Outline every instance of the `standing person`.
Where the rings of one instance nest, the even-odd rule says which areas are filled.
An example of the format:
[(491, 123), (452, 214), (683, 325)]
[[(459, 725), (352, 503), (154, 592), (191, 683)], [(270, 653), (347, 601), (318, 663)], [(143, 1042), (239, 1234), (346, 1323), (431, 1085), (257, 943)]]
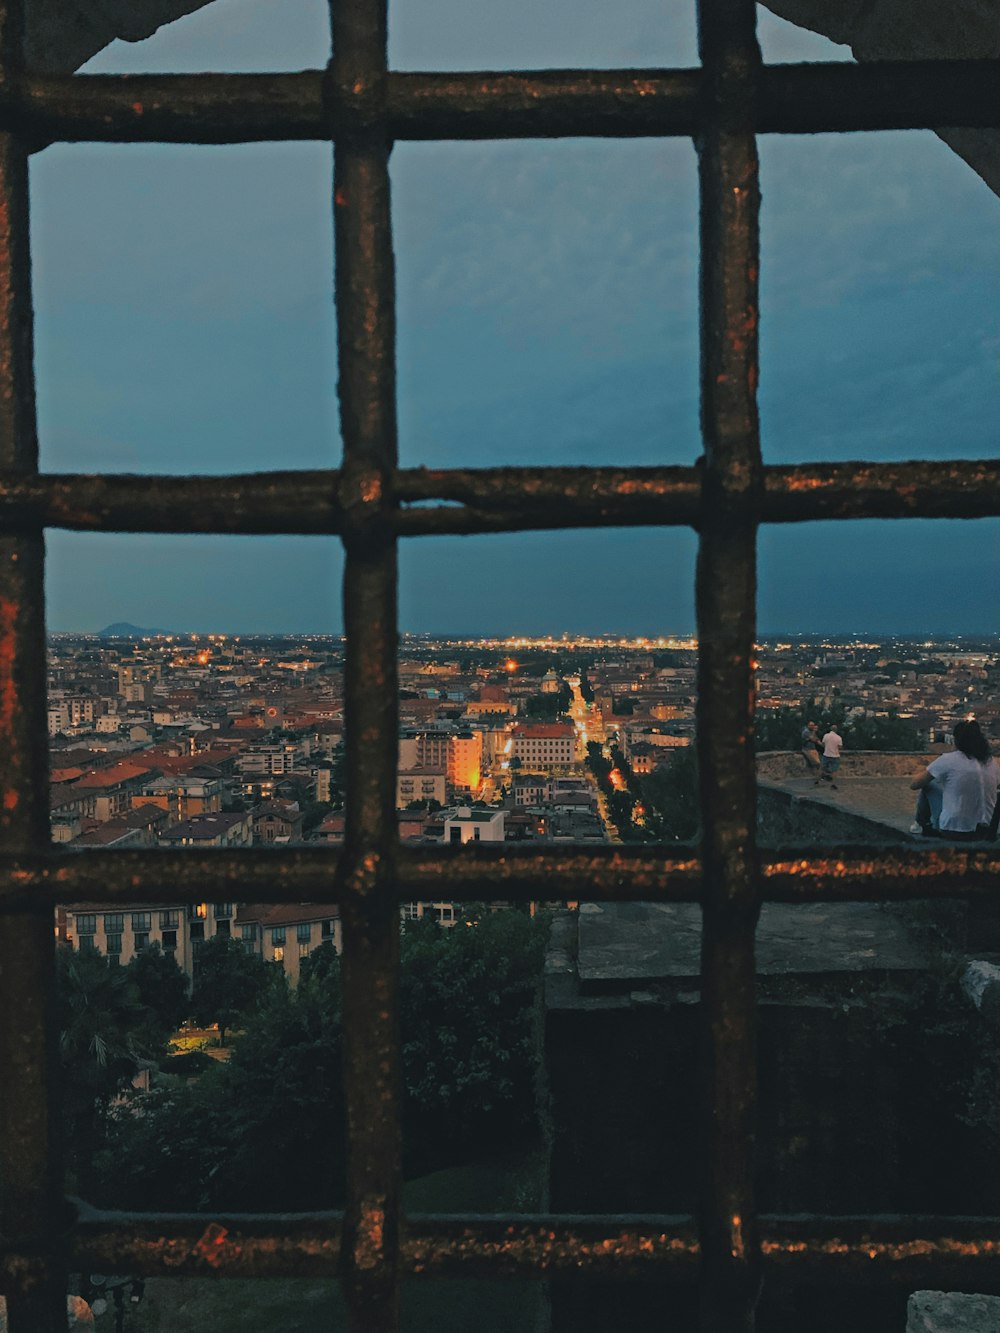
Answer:
[(822, 748), (817, 725), (815, 721), (809, 721), (801, 732), (801, 750), (810, 772), (818, 773), (820, 765), (820, 755)]
[(829, 782), (833, 788), (837, 788), (835, 777), (840, 765), (840, 758), (843, 742), (835, 723), (831, 723), (828, 732), (822, 737), (822, 754), (820, 768), (820, 777), (824, 780)]
[(985, 737), (975, 720), (958, 722), (954, 728), (955, 750), (941, 755), (928, 766), (925, 773), (911, 783), (911, 789), (922, 790), (935, 781), (942, 789), (942, 802), (937, 835), (954, 840), (973, 840), (987, 835), (996, 804), (1000, 774)]

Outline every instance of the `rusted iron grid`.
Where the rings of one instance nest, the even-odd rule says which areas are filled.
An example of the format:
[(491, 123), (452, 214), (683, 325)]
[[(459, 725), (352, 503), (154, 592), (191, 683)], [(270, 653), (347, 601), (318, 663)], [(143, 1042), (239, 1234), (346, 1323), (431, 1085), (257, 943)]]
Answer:
[[(21, 4), (0, 0), (0, 668), (0, 1014), (19, 1014), (0, 1028), (0, 1289), (7, 1293), (10, 1333), (54, 1333), (63, 1326), (63, 1262), (148, 1273), (342, 1274), (354, 1329), (395, 1329), (400, 1274), (537, 1276), (565, 1272), (702, 1279), (704, 1330), (749, 1329), (761, 1270), (778, 1280), (997, 1281), (1000, 1223), (993, 1218), (754, 1219), (751, 1142), (754, 1107), (753, 934), (759, 903), (964, 897), (997, 891), (1000, 859), (994, 848), (755, 849), (751, 729), (756, 525), (830, 518), (977, 517), (1000, 514), (1000, 464), (985, 462), (762, 466), (756, 421), (757, 219), (755, 133), (1000, 125), (995, 61), (761, 67), (750, 0), (702, 0), (700, 70), (390, 73), (383, 0), (333, 0), (336, 61), (326, 70), (299, 74), (36, 78), (19, 70)], [(34, 425), (26, 151), (50, 140), (219, 143), (280, 139), (335, 140), (338, 339), (344, 459), (340, 470), (217, 478), (38, 475)], [(699, 149), (702, 209), (702, 416), (705, 456), (696, 466), (652, 469), (398, 469), (396, 456), (393, 271), (387, 159), (392, 139), (556, 137), (692, 135)], [(614, 524), (689, 525), (699, 530), (700, 749), (704, 838), (701, 847), (429, 851), (396, 847), (393, 782), (396, 756), (396, 538), (407, 536)], [(445, 893), (451, 898), (699, 901), (703, 908), (703, 1193), (699, 1218), (401, 1218), (399, 1204), (398, 902)], [(55, 854), (47, 845), (42, 534), (45, 525), (99, 531), (338, 534), (344, 541), (349, 807), (343, 851)], [(82, 1206), (74, 1224), (61, 1199), (53, 1065), (53, 904), (162, 900), (220, 896), (272, 902), (338, 902), (343, 910), (349, 1152), (348, 1203), (344, 1215), (211, 1219), (101, 1214)]]

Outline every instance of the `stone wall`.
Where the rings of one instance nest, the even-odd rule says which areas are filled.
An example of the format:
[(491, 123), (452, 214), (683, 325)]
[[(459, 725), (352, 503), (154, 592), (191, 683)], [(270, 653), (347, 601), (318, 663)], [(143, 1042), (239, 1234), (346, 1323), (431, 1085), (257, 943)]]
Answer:
[[(900, 777), (917, 776), (940, 752), (917, 753), (885, 751), (849, 751), (845, 749), (841, 757), (841, 771), (845, 776), (864, 777)], [(760, 780), (781, 781), (807, 776), (805, 762), (800, 751), (761, 752), (757, 757), (757, 773)]]
[(821, 846), (848, 843), (883, 844), (904, 841), (912, 842), (911, 838), (881, 822), (815, 801), (786, 790), (761, 784), (758, 788), (758, 841), (761, 846), (782, 846), (799, 843)]

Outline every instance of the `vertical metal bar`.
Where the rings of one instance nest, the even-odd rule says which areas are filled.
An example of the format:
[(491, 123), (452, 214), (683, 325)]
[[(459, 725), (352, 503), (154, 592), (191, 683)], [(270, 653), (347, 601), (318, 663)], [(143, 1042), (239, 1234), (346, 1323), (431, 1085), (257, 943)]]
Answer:
[(343, 973), (346, 1113), (348, 1130), (348, 1186), (342, 1273), (353, 1329), (370, 1333), (395, 1330), (399, 1314), (399, 1219), (401, 1170), (398, 1019), (399, 919), (391, 891), (396, 847), (395, 784), (398, 744), (396, 545), (388, 520), (393, 472), (397, 462), (395, 380), (395, 302), (385, 101), (387, 54), (386, 0), (332, 0), (333, 56), (329, 85), (338, 127), (335, 156), (334, 195), (340, 408), (344, 447), (341, 495), (346, 508), (344, 597), (347, 806), (345, 857), (350, 894), (343, 908)]
[(700, 1222), (702, 1254), (701, 1333), (750, 1333), (759, 1285), (753, 1178), (753, 1147), (756, 1098), (755, 927), (759, 908), (755, 839), (756, 789), (753, 748), (753, 655), (755, 635), (756, 529), (762, 475), (756, 402), (758, 290), (758, 162), (753, 128), (754, 98), (760, 61), (753, 0), (699, 0), (699, 45), (705, 73), (705, 103), (699, 140), (700, 220), (701, 408), (705, 455), (705, 517), (701, 527), (697, 579), (699, 658), (698, 742), (704, 866), (700, 1067), (704, 1152)]
[[(54, 1024), (54, 928), (51, 910), (0, 921), (0, 1197), (0, 1234), (14, 1249), (4, 1272), (10, 1333), (60, 1333), (66, 1325), (65, 1282), (57, 1250), (62, 1184), (57, 1117)], [(46, 663), (43, 582), (44, 541), (41, 528), (30, 523), (0, 535), (0, 851), (20, 853), (44, 849), (48, 842)], [(38, 467), (34, 390), (27, 150), (11, 133), (0, 133), (0, 466), (30, 476)], [(0, 84), (6, 90), (17, 77), (23, 44), (23, 6), (10, 0), (0, 6)]]

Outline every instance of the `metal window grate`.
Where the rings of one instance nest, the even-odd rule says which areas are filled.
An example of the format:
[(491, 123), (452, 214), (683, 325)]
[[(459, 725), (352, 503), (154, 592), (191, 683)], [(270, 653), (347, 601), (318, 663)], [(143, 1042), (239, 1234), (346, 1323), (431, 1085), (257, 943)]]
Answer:
[[(755, 621), (755, 540), (758, 523), (857, 517), (967, 517), (1000, 514), (998, 462), (762, 466), (756, 415), (758, 214), (756, 133), (1000, 124), (996, 62), (761, 67), (752, 0), (699, 0), (700, 69), (443, 74), (387, 72), (385, 0), (332, 0), (333, 60), (328, 70), (285, 75), (36, 78), (20, 68), (22, 4), (0, 3), (0, 883), (0, 1288), (7, 1296), (10, 1333), (54, 1333), (64, 1327), (64, 1266), (159, 1275), (341, 1275), (356, 1330), (396, 1329), (400, 1275), (644, 1274), (701, 1281), (704, 1330), (749, 1330), (760, 1271), (800, 1281), (978, 1283), (1000, 1281), (1000, 1219), (756, 1217), (752, 1186), (751, 1123), (755, 1104), (754, 929), (760, 902), (907, 898), (997, 893), (1000, 857), (994, 850), (833, 848), (760, 855), (755, 847), (751, 656)], [(289, 139), (332, 140), (343, 464), (339, 470), (224, 478), (39, 475), (35, 434), (27, 185), (27, 146), (50, 140), (218, 143)], [(393, 267), (387, 157), (394, 139), (554, 137), (694, 135), (700, 152), (703, 465), (691, 468), (398, 470), (396, 455)], [(402, 536), (614, 524), (692, 525), (701, 533), (697, 581), (702, 849), (699, 859), (669, 859), (645, 847), (531, 852), (489, 845), (428, 851), (396, 846), (396, 540)], [(401, 1218), (397, 1021), (398, 903), (431, 895), (435, 897), (698, 901), (703, 905), (703, 1205), (697, 1217)], [(57, 854), (48, 843), (43, 534), (46, 525), (86, 530), (340, 534), (346, 549), (348, 812), (343, 851)], [(339, 902), (343, 916), (349, 1178), (344, 1214), (225, 1218), (109, 1215), (64, 1202), (55, 1121), (52, 907), (58, 902), (159, 903), (165, 881), (175, 901)]]

